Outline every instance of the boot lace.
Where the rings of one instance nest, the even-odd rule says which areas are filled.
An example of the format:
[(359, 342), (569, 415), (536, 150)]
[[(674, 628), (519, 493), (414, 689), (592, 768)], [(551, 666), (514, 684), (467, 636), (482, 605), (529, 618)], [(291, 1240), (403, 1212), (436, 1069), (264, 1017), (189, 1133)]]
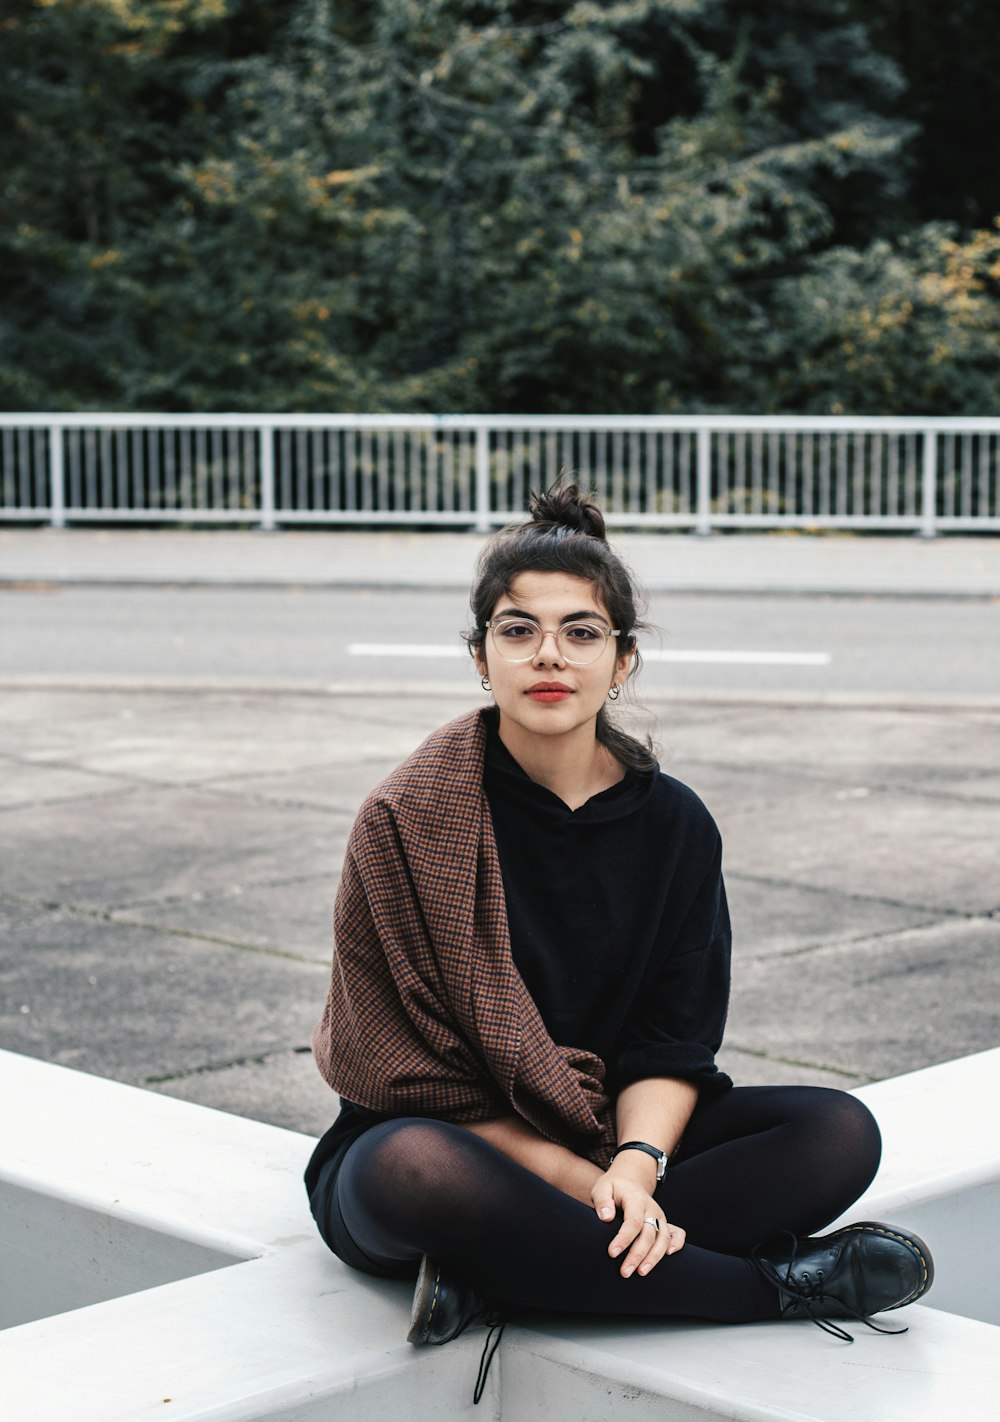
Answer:
[(490, 1367), (501, 1342), (506, 1324), (504, 1318), (498, 1317), (491, 1321), (481, 1357), (473, 1397), (474, 1404), (478, 1405), (483, 1395)]
[(839, 1311), (876, 1332), (883, 1334), (901, 1334), (908, 1331), (907, 1327), (892, 1328), (873, 1322), (870, 1317), (847, 1304), (835, 1294), (826, 1293), (823, 1269), (818, 1269), (814, 1277), (807, 1271), (802, 1271), (800, 1277), (793, 1277), (792, 1271), (797, 1256), (799, 1240), (792, 1232), (784, 1232), (775, 1238), (792, 1240), (790, 1256), (786, 1264), (778, 1266), (761, 1252), (774, 1240), (755, 1246), (751, 1252), (753, 1263), (762, 1277), (792, 1301), (792, 1306), (824, 1331), (849, 1343), (854, 1341), (853, 1336), (844, 1328), (817, 1313), (816, 1309), (833, 1303)]

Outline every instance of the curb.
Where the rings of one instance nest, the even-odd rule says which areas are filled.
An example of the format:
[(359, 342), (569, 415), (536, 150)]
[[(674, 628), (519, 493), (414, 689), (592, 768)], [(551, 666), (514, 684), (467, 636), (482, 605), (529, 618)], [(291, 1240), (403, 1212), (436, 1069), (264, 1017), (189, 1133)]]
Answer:
[[(27, 674), (0, 676), (0, 692), (17, 693), (167, 695), (245, 695), (263, 697), (301, 696), (328, 699), (399, 699), (400, 688), (387, 682), (351, 682), (333, 683), (288, 679), (255, 680), (238, 678), (121, 676)], [(1000, 715), (1000, 697), (988, 694), (955, 695), (846, 692), (822, 693), (684, 688), (673, 690), (646, 691), (629, 709), (640, 715), (652, 705), (761, 706), (799, 710), (862, 710), (910, 712), (977, 712)], [(453, 701), (480, 695), (475, 687), (443, 686), (438, 682), (413, 682), (405, 684), (406, 697)]]
[[(123, 577), (73, 575), (28, 577), (0, 575), (0, 590), (43, 592), (66, 588), (120, 588), (126, 590), (158, 589), (258, 591), (262, 590), (363, 592), (367, 591), (453, 593), (468, 594), (468, 579), (350, 579), (306, 580), (289, 578)], [(961, 601), (1000, 602), (1000, 589), (951, 587), (888, 587), (875, 584), (847, 587), (843, 585), (742, 583), (726, 584), (682, 584), (649, 580), (643, 583), (644, 593), (682, 597), (735, 597), (869, 599), (920, 601)]]

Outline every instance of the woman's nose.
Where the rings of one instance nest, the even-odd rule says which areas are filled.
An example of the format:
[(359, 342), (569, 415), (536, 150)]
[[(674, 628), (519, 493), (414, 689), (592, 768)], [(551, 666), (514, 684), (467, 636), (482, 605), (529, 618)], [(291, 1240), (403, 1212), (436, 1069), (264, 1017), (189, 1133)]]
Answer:
[[(533, 659), (535, 663), (557, 662), (561, 663), (564, 659), (558, 640), (557, 632), (551, 631), (542, 631), (540, 644)], [(551, 641), (551, 654), (547, 655), (546, 650), (547, 646)]]

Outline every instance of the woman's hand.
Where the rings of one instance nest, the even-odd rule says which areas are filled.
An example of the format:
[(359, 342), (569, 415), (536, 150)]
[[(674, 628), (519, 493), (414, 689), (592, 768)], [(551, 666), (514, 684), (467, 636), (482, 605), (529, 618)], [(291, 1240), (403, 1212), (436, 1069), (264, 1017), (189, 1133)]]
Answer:
[[(676, 1253), (683, 1247), (686, 1235), (683, 1229), (668, 1222), (661, 1207), (654, 1198), (647, 1182), (639, 1178), (643, 1164), (627, 1164), (622, 1156), (593, 1185), (591, 1199), (599, 1218), (609, 1222), (614, 1220), (617, 1209), (623, 1214), (623, 1222), (608, 1247), (609, 1256), (616, 1258), (625, 1253), (620, 1269), (621, 1277), (627, 1278), (637, 1271), (640, 1276), (647, 1275), (664, 1256)], [(648, 1220), (658, 1221), (658, 1228)]]

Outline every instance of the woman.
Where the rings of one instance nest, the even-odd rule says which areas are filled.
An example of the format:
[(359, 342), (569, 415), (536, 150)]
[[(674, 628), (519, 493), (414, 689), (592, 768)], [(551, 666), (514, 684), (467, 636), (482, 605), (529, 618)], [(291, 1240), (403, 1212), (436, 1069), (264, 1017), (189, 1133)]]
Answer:
[(860, 1317), (910, 1303), (927, 1291), (934, 1273), (926, 1246), (911, 1233), (868, 1222), (811, 1238), (859, 1197), (875, 1174), (881, 1149), (876, 1123), (860, 1101), (836, 1090), (799, 1087), (738, 1088), (715, 1065), (727, 1008), (730, 939), (718, 830), (696, 795), (658, 769), (650, 750), (614, 726), (606, 712), (638, 664), (636, 596), (628, 572), (608, 546), (600, 511), (571, 484), (533, 500), (531, 521), (487, 543), (472, 594), (471, 654), (496, 706), (464, 716), (430, 737), (362, 806), (349, 841), (335, 912), (335, 953), (330, 994), (313, 1042), (320, 1070), (343, 1099), (341, 1116), (318, 1145), (306, 1175), (312, 1209), (328, 1247), (351, 1266), (385, 1277), (419, 1273), (409, 1340), (444, 1343), (472, 1321), (494, 1321), (509, 1307), (748, 1321), (806, 1315), (850, 1340), (829, 1318)]

